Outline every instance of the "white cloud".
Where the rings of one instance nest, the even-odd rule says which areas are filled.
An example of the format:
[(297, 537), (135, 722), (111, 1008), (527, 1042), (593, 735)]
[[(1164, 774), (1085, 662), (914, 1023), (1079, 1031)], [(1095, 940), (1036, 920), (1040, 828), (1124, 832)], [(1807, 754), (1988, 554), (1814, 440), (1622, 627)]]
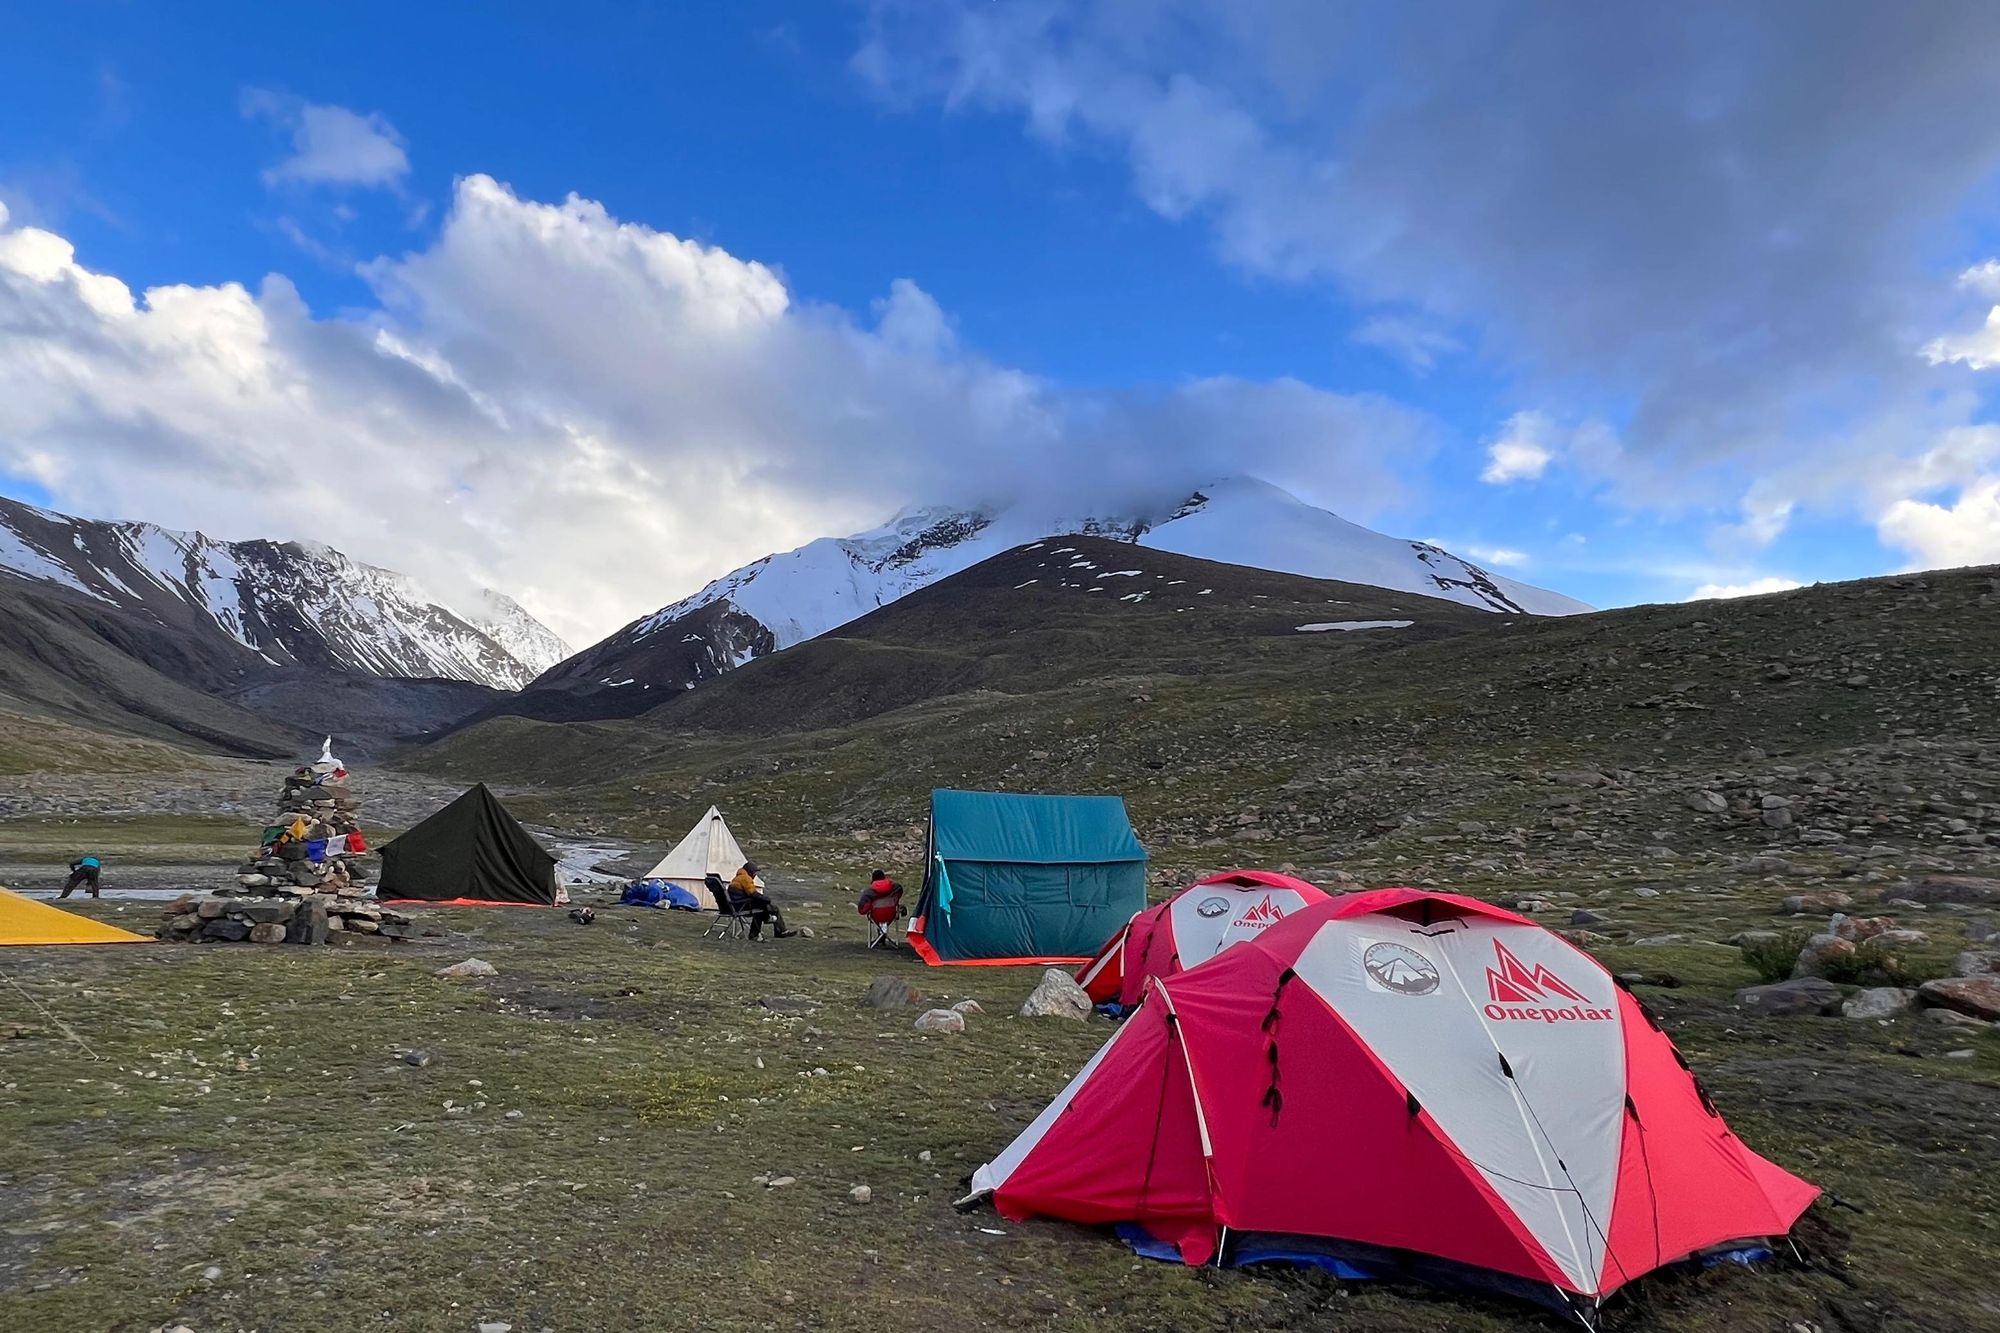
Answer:
[(2000, 477), (1986, 477), (1962, 487), (1949, 505), (1909, 498), (1896, 501), (1885, 510), (1878, 523), (1878, 531), (1885, 542), (1909, 552), (1923, 567), (1952, 567), (2000, 562)]
[(1530, 556), (1524, 552), (1513, 548), (1472, 545), (1465, 548), (1470, 555), (1484, 564), (1508, 568), (1524, 566), (1530, 562)]
[(1962, 271), (1958, 278), (1958, 285), (1985, 297), (2000, 299), (2000, 260), (1990, 258)]
[(2000, 364), (2000, 306), (1995, 306), (1988, 312), (1982, 327), (1963, 334), (1939, 336), (1924, 347), (1923, 355), (1932, 365), (1962, 364), (1974, 370), (1984, 370)]
[(1487, 444), (1488, 461), (1480, 478), (1491, 485), (1539, 478), (1555, 458), (1555, 448), (1551, 440), (1554, 428), (1545, 414), (1533, 411), (1522, 411), (1509, 418), (1501, 434)]
[(1238, 470), (1337, 495), (1362, 520), (1396, 498), (1405, 468), (1432, 446), (1429, 420), (1378, 397), (1330, 394), (1293, 381), (1198, 380), (1163, 392), (1069, 393), (964, 349), (936, 301), (913, 282), (895, 282), (867, 321), (798, 298), (768, 266), (609, 215), (600, 204), (573, 197), (555, 205), (522, 199), (487, 176), (461, 180), (437, 238), (425, 249), (362, 266), (379, 306), (339, 318), (316, 318), (289, 282), (155, 287), (141, 294), (78, 263), (70, 243), (48, 230), (0, 224), (0, 470), (34, 478), (63, 506), (96, 516), (143, 517), (231, 537), (317, 538), (446, 590), (476, 581), (508, 593), (579, 645), (765, 552), (877, 522), (903, 504), (1052, 492), (1079, 503), (1188, 485)]
[(293, 183), (394, 188), (407, 176), (410, 166), (402, 137), (385, 117), (377, 113), (359, 113), (338, 105), (310, 103), (298, 97), (262, 89), (246, 89), (241, 100), (244, 115), (269, 122), (290, 136), (292, 155), (264, 172), (266, 184)]
[(1353, 334), (1354, 340), (1363, 344), (1378, 347), (1396, 356), (1413, 370), (1422, 373), (1434, 368), (1439, 358), (1463, 350), (1463, 344), (1451, 334), (1406, 316), (1382, 315), (1365, 320)]
[(1694, 601), (1755, 596), (1785, 591), (1805, 586), (1798, 581), (1776, 576), (1769, 576), (1738, 583), (1706, 583), (1694, 590), (1686, 600)]

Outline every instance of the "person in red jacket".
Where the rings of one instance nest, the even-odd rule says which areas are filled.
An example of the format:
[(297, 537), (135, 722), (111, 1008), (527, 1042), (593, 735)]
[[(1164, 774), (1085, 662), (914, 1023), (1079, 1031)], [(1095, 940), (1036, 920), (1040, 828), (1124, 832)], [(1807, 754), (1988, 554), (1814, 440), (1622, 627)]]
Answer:
[(876, 929), (868, 947), (875, 948), (894, 943), (889, 936), (889, 928), (903, 913), (901, 901), (903, 890), (883, 869), (875, 869), (869, 888), (862, 894), (857, 904), (857, 912), (874, 923)]

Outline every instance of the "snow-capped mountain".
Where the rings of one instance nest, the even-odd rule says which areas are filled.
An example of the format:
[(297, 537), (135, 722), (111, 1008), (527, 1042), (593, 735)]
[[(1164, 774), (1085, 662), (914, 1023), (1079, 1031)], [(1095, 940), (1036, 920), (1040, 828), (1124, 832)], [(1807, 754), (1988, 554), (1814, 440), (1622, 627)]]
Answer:
[(995, 509), (920, 508), (906, 511), (880, 528), (845, 538), (827, 538), (752, 562), (628, 627), (538, 678), (530, 690), (683, 689), (761, 656), (827, 632), (924, 586), (1026, 542), (1069, 533), (1105, 537), (1202, 559), (1422, 594), (1497, 612), (1562, 616), (1592, 609), (1570, 598), (1493, 574), (1433, 544), (1389, 537), (1302, 502), (1283, 489), (1252, 478), (1230, 478), (1201, 488), (1170, 508), (1121, 514), (1067, 515), (1027, 504)]
[(362, 563), (321, 544), (262, 541), (227, 542), (144, 523), (84, 520), (0, 498), (0, 574), (50, 584), (164, 624), (202, 632), (217, 630), (273, 664), (330, 668), (387, 677), (441, 677), (516, 690), (569, 653), (562, 641), (508, 598), (482, 589), (474, 605), (455, 610), (442, 604), (408, 576)]

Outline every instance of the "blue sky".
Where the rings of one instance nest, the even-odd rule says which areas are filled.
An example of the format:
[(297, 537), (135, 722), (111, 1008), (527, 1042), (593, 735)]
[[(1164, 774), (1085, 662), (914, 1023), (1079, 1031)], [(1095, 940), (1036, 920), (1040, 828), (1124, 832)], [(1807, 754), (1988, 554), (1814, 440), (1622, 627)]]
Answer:
[[(1600, 605), (2000, 557), (2000, 442), (1988, 438), (1985, 372), (2000, 345), (1981, 325), (2000, 280), (1970, 272), (1995, 252), (1990, 9), (1939, 4), (1886, 27), (1870, 5), (1689, 6), (1671, 15), (1572, 15), (1495, 3), (1385, 9), (1306, 3), (782, 4), (61, 5), (14, 15), (0, 62), (0, 193), (16, 255), (0, 300), (0, 462), (9, 492), (71, 509), (241, 535), (314, 536), (429, 578), (476, 577), (517, 595), (571, 636), (610, 627), (745, 559), (957, 490), (1173, 485), (1219, 469), (1255, 472), (1374, 527), (1430, 539)], [(581, 549), (611, 526), (652, 554), (611, 574)], [(123, 282), (134, 310), (87, 294), (91, 274)]]

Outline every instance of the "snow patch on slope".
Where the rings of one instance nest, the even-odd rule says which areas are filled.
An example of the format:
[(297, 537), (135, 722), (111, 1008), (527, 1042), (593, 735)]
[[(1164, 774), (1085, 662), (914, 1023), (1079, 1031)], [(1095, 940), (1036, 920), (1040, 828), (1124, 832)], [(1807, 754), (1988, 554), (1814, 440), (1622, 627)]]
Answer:
[(508, 598), (480, 589), (467, 615), (455, 612), (407, 576), (353, 560), (337, 550), (317, 543), (227, 542), (144, 523), (110, 523), (79, 519), (0, 499), (0, 568), (113, 604), (149, 610), (157, 620), (194, 614), (273, 664), (306, 663), (401, 677), (444, 677), (515, 689), (568, 655), (568, 647)]

